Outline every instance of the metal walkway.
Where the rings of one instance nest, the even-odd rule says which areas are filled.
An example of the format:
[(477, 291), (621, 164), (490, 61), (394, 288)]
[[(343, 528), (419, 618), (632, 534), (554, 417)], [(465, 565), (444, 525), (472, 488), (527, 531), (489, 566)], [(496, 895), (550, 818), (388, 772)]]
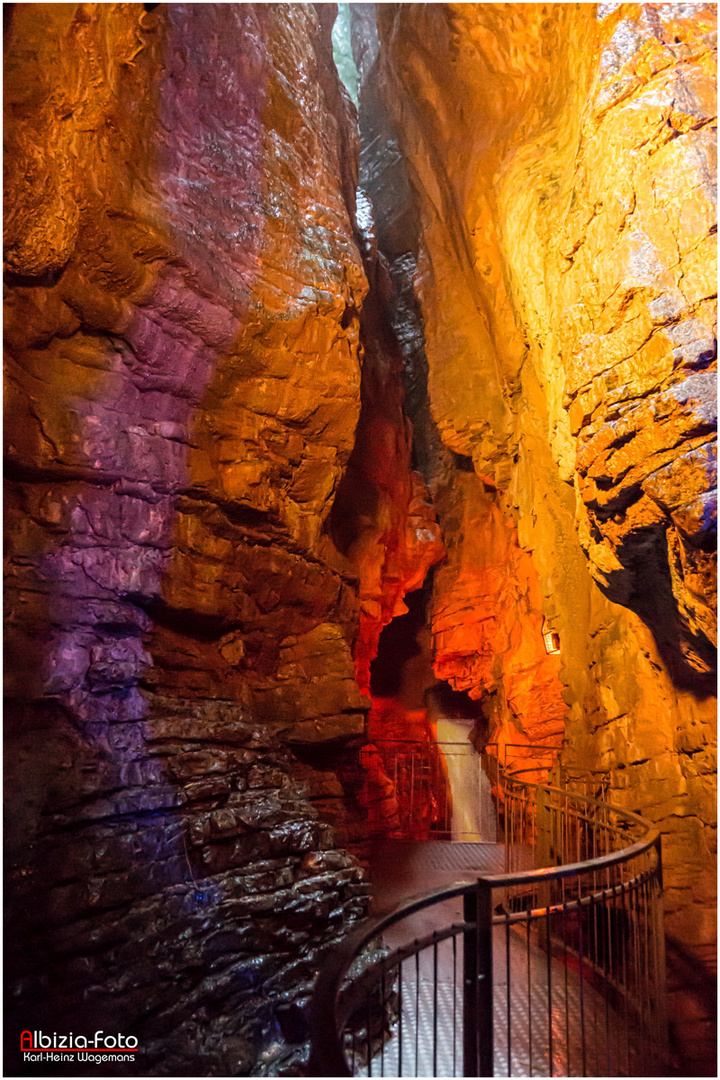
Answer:
[[(585, 975), (581, 980), (575, 961), (552, 959), (528, 940), (524, 930), (495, 927), (493, 952), (496, 957), (493, 982), (495, 1022), (494, 1076), (602, 1076), (610, 1073), (610, 1060), (614, 1061), (615, 1074), (637, 1075), (637, 1047), (633, 1046), (627, 1018), (618, 1015)], [(370, 1070), (358, 1068), (356, 1075), (386, 1076), (447, 1077), (462, 1075), (462, 953), (451, 939), (439, 943), (434, 957), (429, 951), (407, 962), (397, 987), (397, 1009), (402, 1016), (393, 1025), (390, 1038), (372, 1060)], [(371, 869), (375, 896), (374, 913), (418, 892), (504, 869), (502, 845), (464, 843), (384, 841), (375, 848)], [(409, 918), (402, 928), (394, 927), (384, 933), (384, 944), (393, 949), (409, 937), (431, 933), (435, 925), (462, 921), (462, 901), (451, 900)], [(548, 964), (552, 999), (548, 1002)]]

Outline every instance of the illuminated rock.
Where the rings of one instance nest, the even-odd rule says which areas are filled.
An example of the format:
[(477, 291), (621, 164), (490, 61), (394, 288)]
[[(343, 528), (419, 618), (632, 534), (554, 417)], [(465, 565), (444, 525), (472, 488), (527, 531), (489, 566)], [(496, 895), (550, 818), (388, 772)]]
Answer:
[[(425, 435), (430, 486), (449, 556), (436, 576), (434, 608), (442, 670), (479, 696), (493, 685), (530, 687), (536, 676), (522, 663), (512, 672), (514, 652), (506, 624), (527, 576), (491, 554), (498, 546), (493, 518), (464, 529), (468, 487), (481, 482), (495, 495), (497, 520), (517, 525), (518, 544), (532, 562), (541, 601), (522, 628), (547, 624), (559, 637), (565, 720), (563, 759), (570, 769), (609, 776), (618, 800), (657, 819), (668, 840), (669, 934), (689, 948), (709, 981), (715, 937), (710, 910), (715, 889), (714, 699), (715, 569), (715, 211), (714, 207), (715, 11), (711, 5), (378, 5), (379, 55), (369, 80), (382, 104), (401, 150), (416, 194), (417, 244), (408, 236), (425, 335), (428, 405), (413, 422)], [(504, 740), (514, 714), (498, 691), (485, 704)], [(683, 1035), (686, 1051), (700, 1059), (699, 1026)], [(392, 201), (388, 192), (378, 192), (378, 205)], [(474, 613), (473, 591), (483, 598)]]
[[(367, 288), (355, 227), (356, 138), (351, 110), (332, 65), (329, 18), (307, 7), (73, 5), (14, 7), (6, 34), (6, 382), (7, 732), (9, 979), (19, 990), (13, 1007), (37, 1027), (94, 1024), (139, 1035), (147, 1069), (247, 1072), (275, 1038), (294, 994), (304, 999), (321, 952), (364, 907), (357, 860), (341, 850), (330, 874), (325, 866), (338, 842), (358, 830), (331, 749), (361, 738), (368, 704), (354, 682), (351, 649), (358, 626), (358, 601), (323, 530), (352, 448), (360, 409), (359, 313)], [(317, 755), (317, 743), (331, 748), (324, 769), (292, 758), (290, 745)], [(278, 937), (252, 923), (256, 909)], [(194, 1018), (207, 1009), (215, 1019), (198, 1027)], [(278, 1005), (275, 984), (290, 1002)]]

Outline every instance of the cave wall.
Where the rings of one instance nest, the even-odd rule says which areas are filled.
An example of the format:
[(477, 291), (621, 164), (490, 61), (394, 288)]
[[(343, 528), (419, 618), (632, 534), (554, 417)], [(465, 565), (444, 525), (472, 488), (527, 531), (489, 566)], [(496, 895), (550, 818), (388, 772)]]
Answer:
[[(410, 470), (408, 427), (392, 344), (377, 313), (361, 313), (370, 275), (380, 273), (370, 237), (356, 222), (357, 136), (352, 106), (336, 76), (330, 37), (335, 5), (14, 5), (5, 34), (6, 232), (6, 878), (9, 1003), (7, 1044), (16, 1045), (16, 1028), (124, 1031), (140, 1037), (139, 1073), (237, 1075), (277, 1068), (285, 1046), (303, 1040), (309, 986), (329, 945), (364, 909), (368, 887), (354, 854), (363, 838), (357, 755), (369, 703), (355, 681), (357, 641), (375, 639), (409, 585), (442, 551), (422, 480)], [(355, 451), (352, 467), (364, 476), (363, 498), (344, 497), (328, 520), (356, 441), (356, 427), (380, 399), (387, 406), (379, 439)], [(360, 555), (341, 540), (366, 538)]]
[[(308, 988), (326, 949), (363, 909), (368, 888), (355, 855), (364, 840), (362, 760), (371, 663), (381, 632), (437, 560), (431, 616), (437, 675), (478, 699), (496, 740), (561, 747), (566, 766), (610, 778), (615, 799), (657, 821), (665, 837), (668, 937), (702, 991), (714, 952), (714, 704), (710, 677), (713, 587), (711, 260), (708, 255), (713, 11), (672, 5), (378, 5), (351, 4), (362, 143), (360, 170), (354, 115), (331, 60), (332, 5), (14, 5), (5, 35), (6, 170), (6, 841), (9, 1034), (30, 1024), (128, 1030), (141, 1038), (143, 1068), (161, 1074), (293, 1070), (283, 1047), (303, 1040)], [(712, 1022), (699, 995), (673, 1005), (697, 1061)], [(544, 653), (543, 625), (560, 634), (560, 656)], [(380, 733), (407, 716), (376, 717)]]
[[(552, 720), (550, 745), (564, 728), (562, 758), (566, 767), (609, 778), (615, 800), (657, 822), (664, 837), (667, 931), (677, 965), (694, 968), (698, 995), (673, 1002), (686, 1062), (707, 1059), (714, 1014), (708, 997), (715, 954), (715, 502), (714, 217), (711, 152), (714, 145), (714, 11), (710, 6), (648, 5), (376, 5), (380, 51), (364, 46), (369, 119), (363, 139), (366, 184), (372, 199), (389, 210), (385, 238), (405, 297), (410, 279), (418, 303), (405, 302), (408, 352), (415, 352), (418, 392), (413, 421), (449, 555), (436, 575), (432, 616), (437, 673), (485, 700), (499, 736), (546, 742), (539, 720)], [(532, 664), (543, 624), (560, 635), (560, 658), (544, 686)], [(372, 154), (373, 137), (386, 130), (407, 172), (395, 182)], [(523, 678), (541, 694), (507, 698)], [(403, 192), (412, 191), (415, 222)]]

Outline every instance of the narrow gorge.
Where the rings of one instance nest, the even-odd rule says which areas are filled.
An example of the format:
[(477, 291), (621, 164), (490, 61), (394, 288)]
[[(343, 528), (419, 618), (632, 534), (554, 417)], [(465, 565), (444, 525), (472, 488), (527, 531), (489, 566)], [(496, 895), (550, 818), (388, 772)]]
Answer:
[[(702, 4), (5, 4), (5, 809), (6, 1075), (307, 1076), (308, 1005), (317, 974), (333, 947), (369, 909), (372, 836), (398, 812), (398, 798), (368, 765), (383, 741), (416, 740), (433, 759), (440, 721), (468, 733), (475, 747), (502, 759), (509, 746), (531, 767), (564, 769), (606, 788), (613, 802), (656, 823), (662, 834), (671, 1041), (678, 1075), (714, 1075), (716, 935), (716, 411), (715, 6)], [(35, 1067), (22, 1061), (22, 1031), (124, 1032), (138, 1040), (134, 1063)]]

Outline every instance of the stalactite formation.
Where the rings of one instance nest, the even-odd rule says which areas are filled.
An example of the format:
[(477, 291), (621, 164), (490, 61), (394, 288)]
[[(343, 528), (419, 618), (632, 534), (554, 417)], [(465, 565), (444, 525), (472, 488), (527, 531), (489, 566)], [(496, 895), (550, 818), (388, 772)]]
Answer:
[[(686, 1070), (707, 1071), (713, 1022), (706, 1000), (715, 954), (715, 409), (714, 8), (700, 4), (355, 4), (317, 4), (45, 4), (5, 5), (6, 906), (7, 977), (6, 1070), (22, 1076), (21, 1030), (123, 1030), (140, 1040), (134, 1075), (302, 1075), (310, 988), (328, 950), (367, 909), (370, 825), (392, 827), (406, 794), (378, 767), (386, 745), (413, 738), (436, 765), (438, 724), (461, 716), (476, 747), (553, 761), (610, 787), (614, 801), (655, 821), (662, 830), (675, 1046)], [(421, 810), (424, 837), (447, 811), (447, 791)]]

